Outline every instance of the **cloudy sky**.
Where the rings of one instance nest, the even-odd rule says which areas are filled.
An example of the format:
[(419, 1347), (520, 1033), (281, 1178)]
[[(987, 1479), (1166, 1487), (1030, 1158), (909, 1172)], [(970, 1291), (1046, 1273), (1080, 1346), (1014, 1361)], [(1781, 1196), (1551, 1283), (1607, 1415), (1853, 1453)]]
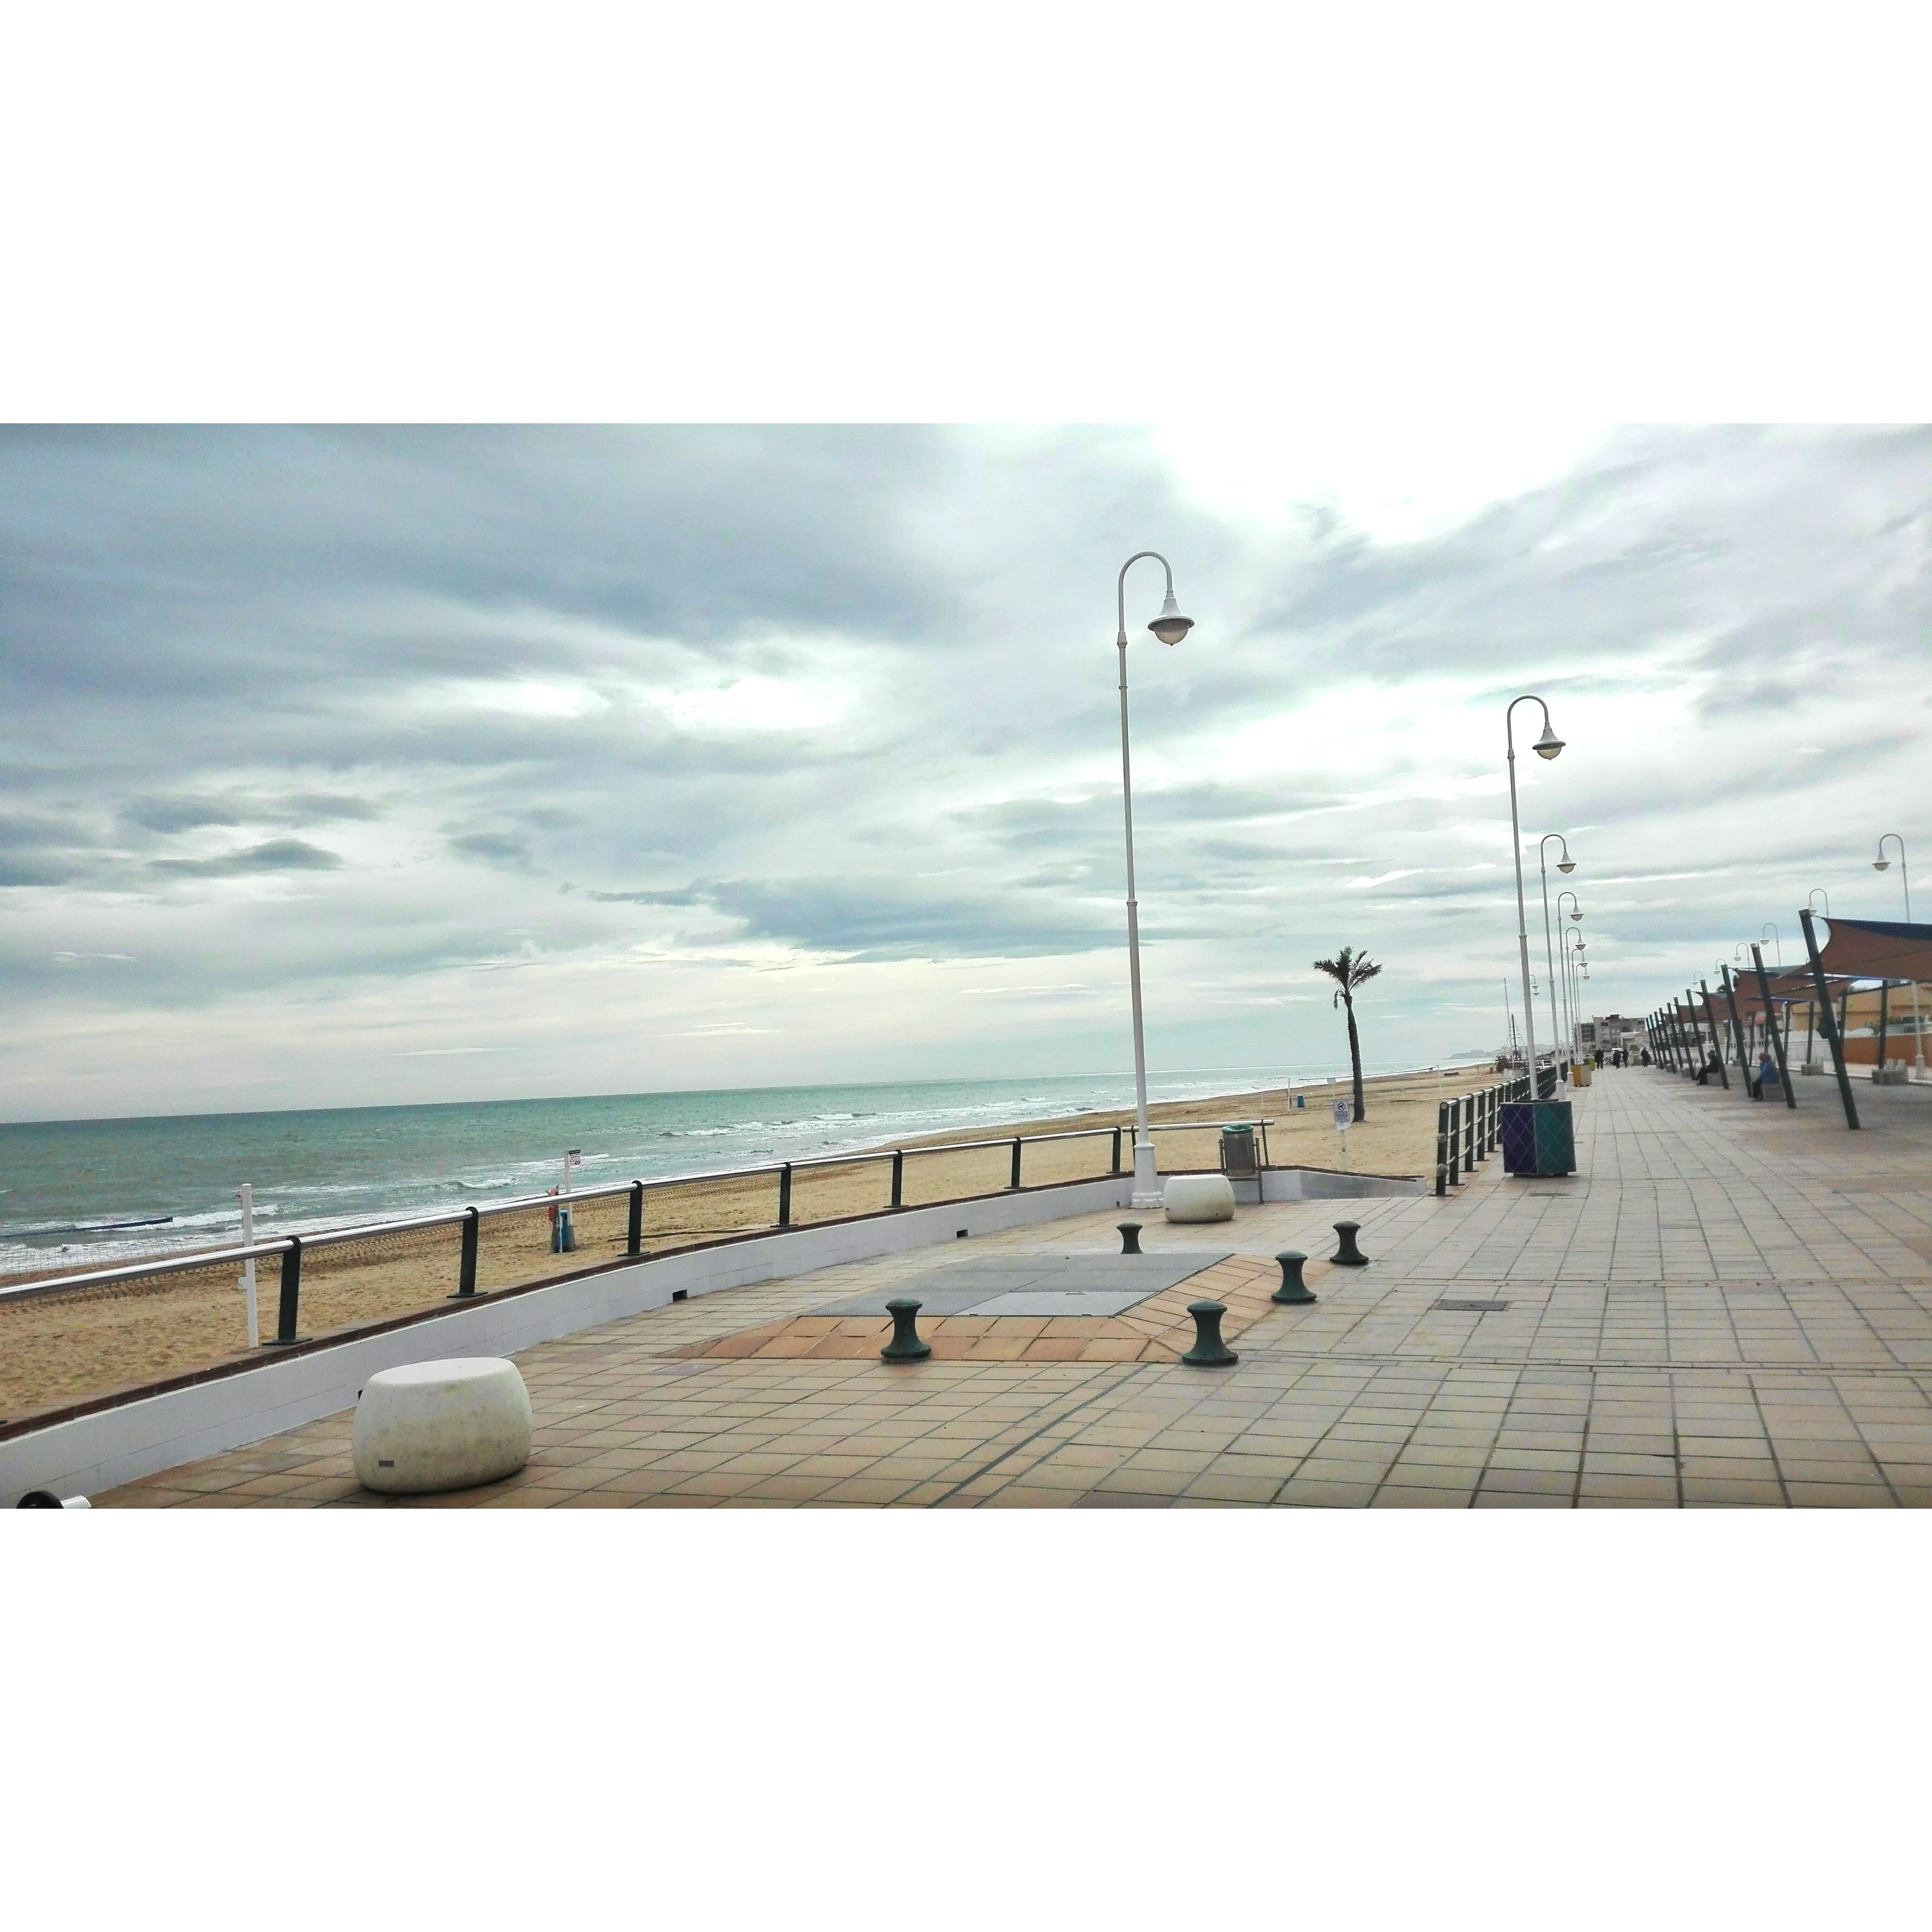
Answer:
[(1931, 736), (1932, 436), (1922, 430), (1450, 427), (1370, 437), (1232, 422), (1196, 428), (48, 430), (0, 434), (0, 660), (7, 782), (0, 802), (0, 1112), (13, 1119), (868, 1078), (1086, 1071), (1129, 1066), (1113, 608), (1114, 572), (1132, 550), (1165, 551), (1195, 632), (1175, 650), (1150, 638), (1160, 569), (1136, 565), (1127, 589), (1149, 1054), (1157, 1068), (1328, 1061), (1342, 1032), (1310, 962), (1346, 943), (1387, 962), (1362, 1013), (1373, 1060), (1424, 1060), (1494, 1042), (1516, 955), (1502, 712), (1517, 691), (1544, 694), (1569, 748), (1554, 764), (1522, 760), (1525, 833), (1570, 836), (1598, 1010), (1641, 1010), (1774, 919), (1792, 957), (1797, 904), (1821, 885), (1839, 910), (1897, 916), (1897, 878), (1868, 864), (1882, 830), (1920, 848)]

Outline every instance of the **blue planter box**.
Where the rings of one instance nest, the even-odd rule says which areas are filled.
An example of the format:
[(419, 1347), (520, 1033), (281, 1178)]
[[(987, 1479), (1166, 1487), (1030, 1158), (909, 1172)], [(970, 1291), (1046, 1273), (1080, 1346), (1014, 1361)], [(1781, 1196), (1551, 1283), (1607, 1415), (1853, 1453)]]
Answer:
[(1501, 1108), (1501, 1148), (1506, 1172), (1515, 1176), (1551, 1176), (1569, 1174), (1576, 1170), (1570, 1102), (1560, 1100), (1535, 1102), (1504, 1102)]

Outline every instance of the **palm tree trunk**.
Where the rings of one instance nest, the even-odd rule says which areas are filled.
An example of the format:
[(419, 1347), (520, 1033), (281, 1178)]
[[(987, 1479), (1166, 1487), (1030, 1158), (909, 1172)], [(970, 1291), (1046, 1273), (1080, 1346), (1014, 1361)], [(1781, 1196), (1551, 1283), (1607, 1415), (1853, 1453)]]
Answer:
[(1366, 1117), (1358, 1034), (1352, 1006), (1352, 999), (1344, 995), (1353, 1077), (1354, 1118), (1355, 1123), (1361, 1123)]

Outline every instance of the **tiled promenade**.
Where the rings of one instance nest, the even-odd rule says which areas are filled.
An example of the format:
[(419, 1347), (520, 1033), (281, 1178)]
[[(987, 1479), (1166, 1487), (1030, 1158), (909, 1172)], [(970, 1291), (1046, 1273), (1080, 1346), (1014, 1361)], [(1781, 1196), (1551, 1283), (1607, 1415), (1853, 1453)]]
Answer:
[[(442, 1507), (843, 1505), (1550, 1507), (1793, 1504), (1889, 1507), (1932, 1504), (1932, 1090), (1858, 1088), (1864, 1132), (1847, 1133), (1830, 1079), (1804, 1079), (1798, 1112), (1635, 1070), (1604, 1074), (1574, 1099), (1580, 1173), (1567, 1181), (1510, 1181), (1493, 1156), (1459, 1196), (1247, 1208), (1231, 1227), (1172, 1228), (1148, 1216), (1148, 1249), (1210, 1249), (1233, 1258), (1170, 1294), (1227, 1300), (1239, 1366), (1215, 1371), (1180, 1366), (1150, 1316), (1136, 1359), (1096, 1359), (1048, 1317), (959, 1328), (954, 1358), (891, 1368), (875, 1359), (886, 1327), (812, 1313), (884, 1285), (908, 1294), (964, 1251), (941, 1248), (712, 1296), (539, 1347), (519, 1359), (538, 1415), (537, 1450), (520, 1476), (478, 1492), (399, 1502), (360, 1492), (349, 1468), (349, 1414), (94, 1498), (100, 1505)], [(1277, 1248), (1331, 1252), (1330, 1222), (1357, 1219), (1369, 1268), (1309, 1268), (1316, 1306), (1279, 1309), (1261, 1300)], [(974, 1242), (974, 1256), (1117, 1250), (1112, 1213)], [(1505, 1301), (1496, 1312), (1438, 1311), (1442, 1298)]]

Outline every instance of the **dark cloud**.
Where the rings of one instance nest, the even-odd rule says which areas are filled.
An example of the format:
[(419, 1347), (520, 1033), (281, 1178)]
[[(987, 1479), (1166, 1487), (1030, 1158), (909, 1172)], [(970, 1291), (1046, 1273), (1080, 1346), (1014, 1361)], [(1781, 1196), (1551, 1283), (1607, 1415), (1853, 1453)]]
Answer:
[(483, 832), (458, 834), (447, 840), (448, 849), (458, 856), (500, 865), (521, 868), (530, 863), (531, 850), (526, 840), (512, 835)]
[(283, 872), (333, 871), (344, 864), (339, 854), (290, 836), (266, 842), (215, 856), (198, 859), (162, 858), (148, 860), (148, 868), (178, 876), (210, 878), (238, 877)]
[(1002, 899), (982, 893), (924, 892), (880, 881), (823, 878), (811, 881), (737, 880), (700, 882), (673, 890), (590, 895), (596, 898), (652, 906), (704, 908), (740, 922), (747, 938), (772, 940), (860, 961), (926, 958), (1025, 958), (1081, 951), (1120, 943), (1120, 922), (1033, 906), (1017, 895)]

